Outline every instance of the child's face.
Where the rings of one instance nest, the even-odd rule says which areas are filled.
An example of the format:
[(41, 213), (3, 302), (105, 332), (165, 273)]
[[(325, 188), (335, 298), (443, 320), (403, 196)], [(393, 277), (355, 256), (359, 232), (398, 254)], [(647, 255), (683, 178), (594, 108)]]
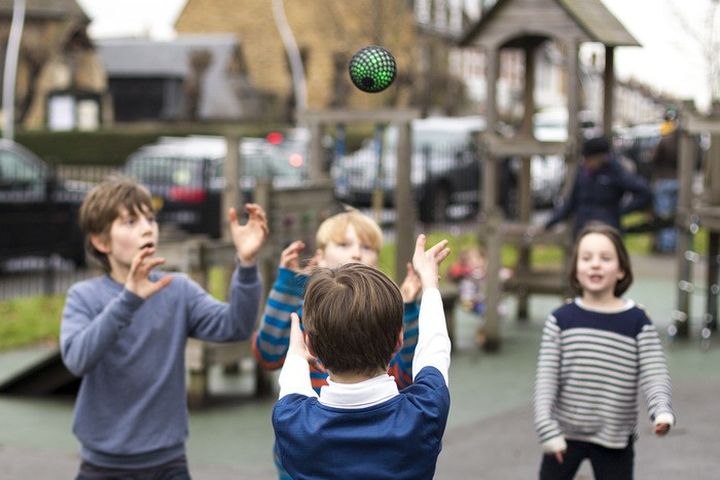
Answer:
[(607, 236), (599, 233), (591, 233), (583, 236), (578, 247), (577, 267), (577, 279), (583, 290), (583, 295), (590, 295), (595, 297), (614, 296), (614, 290), (618, 281), (624, 278), (625, 274), (620, 268), (617, 252), (613, 243)]
[(344, 240), (340, 242), (329, 241), (323, 250), (320, 251), (319, 266), (329, 268), (336, 268), (345, 264), (355, 262), (377, 267), (378, 261), (378, 252), (369, 245), (363, 243), (359, 238), (353, 225), (348, 225), (345, 235)]
[(107, 253), (113, 273), (120, 272), (125, 273), (129, 269), (133, 259), (142, 248), (149, 246), (156, 248), (158, 241), (158, 227), (153, 214), (146, 206), (143, 211), (137, 210), (130, 212), (125, 208), (121, 206), (118, 216), (111, 225), (108, 242), (106, 242)]

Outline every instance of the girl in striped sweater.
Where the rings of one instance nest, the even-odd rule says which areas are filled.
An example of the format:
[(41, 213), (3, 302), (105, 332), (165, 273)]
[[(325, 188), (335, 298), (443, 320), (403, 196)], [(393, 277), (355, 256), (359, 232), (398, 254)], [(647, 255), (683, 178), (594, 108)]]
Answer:
[(665, 435), (675, 421), (671, 403), (671, 384), (662, 346), (657, 332), (645, 311), (632, 301), (621, 297), (631, 284), (633, 278), (629, 255), (617, 230), (604, 224), (592, 223), (585, 227), (578, 236), (572, 258), (570, 277), (571, 287), (578, 296), (553, 312), (544, 326), (538, 359), (534, 398), (534, 415), (535, 427), (544, 451), (540, 472), (540, 480), (572, 479), (584, 458), (590, 460), (596, 479), (624, 480), (633, 478), (634, 449), (633, 444), (636, 437), (638, 392), (642, 389), (656, 436)]

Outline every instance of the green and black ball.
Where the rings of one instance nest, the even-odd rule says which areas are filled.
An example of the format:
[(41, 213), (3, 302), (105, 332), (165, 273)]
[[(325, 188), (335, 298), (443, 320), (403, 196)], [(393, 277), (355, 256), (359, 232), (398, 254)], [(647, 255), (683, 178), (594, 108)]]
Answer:
[(359, 89), (368, 93), (377, 93), (382, 91), (389, 87), (395, 79), (396, 73), (396, 63), (392, 54), (385, 48), (378, 46), (369, 46), (360, 50), (354, 54), (349, 63), (349, 69), (350, 77), (354, 85)]

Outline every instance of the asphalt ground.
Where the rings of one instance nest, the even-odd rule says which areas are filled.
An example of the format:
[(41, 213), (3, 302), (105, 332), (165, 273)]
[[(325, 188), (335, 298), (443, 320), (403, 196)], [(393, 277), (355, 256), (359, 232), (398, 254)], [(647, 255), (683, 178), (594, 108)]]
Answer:
[[(532, 390), (539, 337), (545, 317), (562, 299), (550, 296), (531, 297), (531, 320), (522, 323), (512, 318), (514, 300), (507, 300), (509, 314), (502, 324), (503, 341), (500, 353), (490, 354), (475, 348), (472, 340), (477, 319), (458, 311), (456, 337), (450, 374), (452, 407), (436, 475), (437, 479), (536, 479), (542, 453), (532, 427)], [(643, 404), (639, 420), (640, 439), (636, 444), (636, 479), (660, 479), (707, 480), (720, 478), (720, 458), (717, 453), (718, 432), (717, 405), (720, 400), (720, 347), (716, 338), (705, 344), (699, 341), (700, 316), (704, 302), (700, 283), (693, 298), (690, 340), (670, 341), (666, 334), (675, 300), (673, 259), (666, 257), (642, 257), (635, 259), (636, 281), (627, 296), (645, 305), (663, 337), (673, 382), (673, 397), (678, 423), (666, 438), (654, 438)], [(209, 407), (191, 412), (188, 456), (193, 477), (200, 480), (251, 479), (273, 479), (275, 474), (271, 459), (272, 431), (269, 420), (274, 398), (256, 399), (238, 393), (249, 388), (250, 374), (229, 378), (217, 371), (213, 381), (218, 398)], [(78, 445), (71, 432), (72, 398), (32, 398), (0, 397), (0, 479), (73, 479), (78, 465)], [(0, 354), (0, 376), (18, 368), (40, 353), (37, 349)], [(585, 464), (576, 479), (593, 479), (591, 469)]]

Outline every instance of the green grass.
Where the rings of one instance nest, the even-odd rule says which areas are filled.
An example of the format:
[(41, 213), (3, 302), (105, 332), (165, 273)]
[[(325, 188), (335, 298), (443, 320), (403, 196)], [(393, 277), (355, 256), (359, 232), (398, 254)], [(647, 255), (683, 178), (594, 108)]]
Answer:
[[(59, 335), (59, 328), (65, 296), (39, 296), (0, 301), (0, 350), (13, 348), (45, 342), (56, 342)], [(449, 258), (444, 262), (441, 272), (445, 278), (445, 271), (457, 258), (460, 252), (477, 244), (477, 237), (473, 232), (455, 237), (440, 231), (428, 235), (428, 244), (432, 245), (443, 238), (447, 238), (452, 252)], [(561, 268), (563, 261), (563, 252), (559, 247), (541, 246), (532, 250), (532, 265), (536, 268)], [(222, 300), (227, 296), (226, 287), (225, 270), (221, 268), (213, 268), (209, 273), (209, 291), (215, 297)], [(652, 238), (650, 234), (627, 235), (626, 242), (630, 254), (648, 254), (651, 250)], [(386, 244), (381, 251), (379, 263), (381, 269), (394, 279), (395, 273), (395, 244)], [(502, 265), (512, 268), (517, 260), (517, 250), (510, 246), (504, 246), (502, 250)], [(702, 253), (706, 251), (707, 237), (702, 229), (695, 238), (695, 250)]]
[(0, 350), (45, 342), (56, 342), (59, 334), (61, 314), (64, 302), (64, 296), (42, 296), (13, 299), (0, 302)]

